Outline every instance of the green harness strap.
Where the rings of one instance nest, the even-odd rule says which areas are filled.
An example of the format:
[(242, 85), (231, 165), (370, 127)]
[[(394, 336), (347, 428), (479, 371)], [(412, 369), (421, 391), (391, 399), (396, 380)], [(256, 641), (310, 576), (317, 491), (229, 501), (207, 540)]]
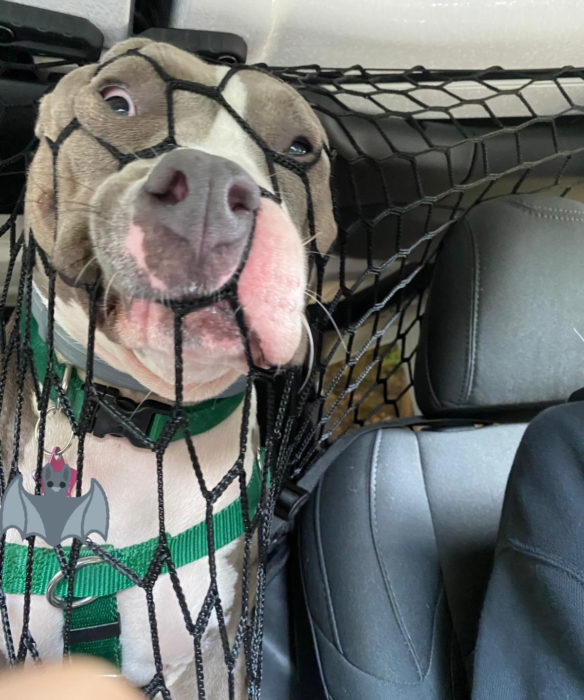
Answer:
[[(78, 570), (75, 575), (74, 596), (78, 598), (115, 594), (134, 585), (133, 581), (104, 561), (103, 563), (87, 566)], [(176, 535), (167, 534), (167, 541), (175, 566), (180, 567), (193, 562), (208, 555), (207, 529), (204, 521)], [(28, 546), (7, 542), (5, 549), (2, 589), (5, 593), (24, 594)], [(146, 574), (159, 543), (159, 538), (155, 537), (142, 543), (120, 548), (105, 544), (101, 547), (111, 556), (141, 577)], [(213, 516), (214, 549), (219, 549), (233, 541), (244, 533), (244, 526), (241, 502), (238, 498)], [(32, 593), (36, 595), (44, 595), (50, 581), (61, 570), (53, 548), (35, 547), (33, 556)], [(250, 518), (255, 512), (260, 497), (263, 456), (262, 451), (256, 461), (247, 489)], [(61, 581), (54, 592), (59, 596), (66, 596), (66, 581)], [(80, 553), (80, 558), (96, 555), (84, 546)], [(70, 547), (63, 547), (66, 556), (70, 555)], [(164, 565), (161, 572), (168, 571)]]
[[(115, 594), (136, 584), (130, 579), (105, 561), (83, 567), (75, 570), (73, 592), (75, 599), (95, 596), (97, 600), (72, 610), (70, 653), (88, 653), (105, 658), (119, 667), (121, 660), (119, 640), (119, 619)], [(200, 522), (191, 528), (174, 536), (167, 533), (167, 541), (174, 565), (178, 568), (208, 556), (207, 528), (205, 522)], [(6, 543), (1, 590), (8, 594), (25, 594), (28, 545)], [(213, 535), (214, 549), (218, 550), (244, 534), (245, 529), (241, 501), (239, 497), (213, 516)], [(140, 577), (146, 574), (159, 544), (159, 537), (122, 548), (115, 548), (107, 544), (102, 546), (107, 553)], [(34, 547), (31, 594), (44, 596), (50, 582), (61, 570), (53, 549)], [(261, 449), (246, 490), (250, 519), (255, 514), (260, 498), (264, 455)], [(57, 585), (54, 592), (59, 597), (66, 597), (67, 583), (63, 578)], [(96, 555), (86, 547), (82, 547), (79, 559)], [(70, 547), (63, 547), (66, 556), (70, 556)], [(87, 629), (91, 630), (91, 640), (87, 641)], [(160, 572), (168, 572), (168, 567), (164, 564)]]
[[(121, 667), (120, 625), (116, 594), (136, 584), (125, 574), (104, 561), (81, 566), (74, 571), (73, 602), (86, 598), (96, 598), (72, 609), (68, 652), (83, 653), (102, 657), (117, 667)], [(233, 396), (213, 399), (183, 408), (189, 434), (194, 436), (214, 428), (234, 412), (244, 399), (245, 392)], [(204, 521), (179, 534), (166, 536), (173, 563), (178, 568), (208, 556), (207, 526)], [(52, 592), (57, 599), (66, 598), (67, 582), (63, 576), (54, 549), (34, 547), (31, 594), (44, 596), (53, 578), (60, 573), (60, 579)], [(8, 542), (5, 546), (4, 568), (0, 573), (0, 589), (3, 593), (25, 594), (28, 546)], [(142, 543), (118, 549), (105, 543), (103, 550), (141, 578), (147, 574), (160, 540), (156, 537)], [(241, 502), (239, 498), (213, 516), (213, 542), (215, 551), (232, 542), (245, 533)], [(49, 361), (48, 349), (38, 332), (36, 321), (30, 318), (31, 344), (38, 380), (44, 382)], [(263, 451), (255, 461), (247, 492), (250, 519), (254, 516), (260, 498), (263, 463)], [(79, 422), (85, 398), (84, 383), (74, 369), (67, 388), (67, 396), (75, 419)], [(166, 413), (155, 413), (146, 434), (153, 442), (160, 438), (171, 417)], [(55, 374), (62, 380), (66, 367), (55, 359), (53, 363)], [(79, 561), (96, 555), (86, 547), (81, 547)], [(183, 438), (184, 429), (178, 429), (172, 437), (173, 441)], [(57, 402), (57, 392), (53, 387), (50, 398), (53, 402)], [(65, 555), (70, 556), (70, 547), (64, 547)], [(168, 566), (162, 565), (161, 573), (168, 572)]]
[(71, 623), (68, 652), (72, 654), (83, 654), (103, 658), (117, 668), (121, 669), (122, 657), (120, 638), (121, 629), (117, 603), (115, 595), (101, 597), (83, 606), (71, 610)]

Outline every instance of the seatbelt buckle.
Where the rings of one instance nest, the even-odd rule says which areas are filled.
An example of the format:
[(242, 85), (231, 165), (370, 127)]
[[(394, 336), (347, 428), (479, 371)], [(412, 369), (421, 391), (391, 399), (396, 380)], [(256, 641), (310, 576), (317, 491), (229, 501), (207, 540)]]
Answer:
[(310, 492), (300, 486), (292, 481), (286, 481), (277, 499), (275, 507), (275, 515), (282, 520), (290, 522), (293, 521), (310, 496)]

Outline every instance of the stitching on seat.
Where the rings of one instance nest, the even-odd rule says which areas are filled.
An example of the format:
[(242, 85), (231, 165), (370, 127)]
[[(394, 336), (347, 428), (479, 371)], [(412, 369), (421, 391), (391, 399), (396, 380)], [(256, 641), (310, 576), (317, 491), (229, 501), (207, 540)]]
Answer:
[[(388, 669), (386, 677), (381, 677), (363, 669), (352, 661), (342, 653), (343, 659), (347, 665), (366, 676), (384, 682), (390, 681), (398, 685), (410, 687), (418, 686), (425, 678), (425, 676), (419, 679), (421, 681), (405, 681), (395, 675)], [(314, 625), (327, 642), (328, 640), (326, 633), (318, 623), (314, 620)], [(330, 695), (331, 699), (334, 696)]]
[(465, 221), (465, 225), (468, 231), (472, 254), (473, 261), (472, 292), (469, 316), (469, 325), (467, 333), (467, 350), (468, 356), (465, 371), (465, 376), (461, 387), (461, 391), (459, 397), (459, 403), (464, 404), (468, 402), (474, 383), (476, 367), (476, 352), (478, 329), (478, 316), (480, 300), (480, 290), (481, 266), (479, 246), (474, 229)]
[(433, 663), (436, 645), (435, 644), (437, 632), (438, 618), (438, 613), (442, 600), (446, 598), (446, 593), (443, 581), (441, 581), (439, 593), (436, 599), (436, 603), (434, 608), (432, 628), (432, 633), (430, 651), (427, 667), (424, 674), (424, 679), (426, 678)]
[(544, 206), (537, 204), (528, 203), (522, 202), (517, 202), (518, 205), (521, 204), (525, 207), (531, 208), (535, 210), (548, 211), (548, 212), (559, 213), (573, 214), (581, 216), (584, 216), (584, 209), (567, 209), (558, 207)]
[(538, 548), (532, 547), (512, 538), (507, 538), (504, 544), (499, 547), (498, 551), (502, 552), (506, 549), (514, 550), (519, 553), (536, 559), (548, 565), (561, 570), (580, 584), (584, 586), (584, 574), (570, 566), (565, 560), (560, 557), (551, 555), (543, 551)]
[[(424, 490), (428, 505), (428, 509), (430, 516), (438, 558), (441, 580), (441, 587), (439, 597), (438, 595), (434, 613), (434, 621), (430, 660), (428, 666), (428, 671), (431, 666), (432, 659), (434, 651), (438, 609), (443, 596), (446, 598), (446, 602), (448, 603), (448, 599), (438, 543), (438, 537), (436, 531), (434, 516), (428, 490), (426, 476), (419, 438), (418, 434), (414, 432), (415, 441), (417, 446), (418, 462), (420, 469)], [(452, 635), (458, 642), (458, 637), (451, 611), (449, 605), (447, 606), (450, 616)]]
[[(300, 578), (303, 596), (306, 604), (306, 609), (310, 630), (310, 636), (312, 640), (314, 648), (317, 665), (322, 684), (325, 694), (327, 700), (331, 700), (332, 696), (329, 691), (323, 668), (321, 655), (321, 651), (316, 632), (317, 626), (324, 637), (324, 633), (318, 625), (312, 612), (309, 599), (307, 592), (307, 588), (306, 573), (302, 564), (302, 559), (300, 556)], [(307, 537), (304, 531), (305, 527), (300, 527), (299, 532), (299, 538), (300, 552), (305, 551)]]
[(333, 635), (334, 641), (340, 652), (344, 655), (337, 627), (331, 592), (328, 583), (328, 577), (322, 542), (320, 522), (320, 510), (322, 486), (324, 479), (322, 479), (317, 487), (315, 503), (315, 515), (314, 522), (316, 543), (321, 572), (321, 582), (324, 594), (329, 622)]
[(476, 274), (474, 283), (475, 287), (473, 331), (472, 363), (471, 372), (466, 399), (468, 400), (474, 387), (476, 368), (478, 337), (479, 311), (480, 305), (481, 285), (481, 267), (480, 246), (476, 234), (473, 229), (471, 233), (473, 241), (475, 245), (474, 251), (476, 256)]
[[(472, 316), (472, 301), (470, 301), (468, 314), (466, 316), (465, 343), (465, 353), (466, 361), (463, 366), (464, 371), (457, 398), (455, 400), (455, 405), (459, 405), (463, 402), (465, 389), (467, 384), (467, 380), (469, 371), (470, 344)], [(467, 237), (463, 238), (463, 242), (464, 242), (470, 245), (472, 253), (472, 242), (470, 238), (471, 229), (465, 217), (462, 220), (462, 224), (469, 233)], [(474, 281), (475, 280), (471, 280), (471, 291)]]
[(419, 678), (423, 679), (423, 673), (421, 664), (416, 652), (414, 645), (402, 616), (400, 608), (381, 556), (378, 545), (378, 540), (379, 536), (377, 518), (377, 472), (382, 434), (381, 430), (376, 433), (371, 463), (370, 474), (370, 519), (372, 531), (372, 536), (375, 554), (379, 568), (382, 574), (388, 598), (399, 628), (400, 632), (408, 650), (413, 659)]
[[(532, 215), (540, 218), (574, 222), (584, 222), (584, 213), (582, 210), (568, 209), (563, 209), (551, 207), (544, 207), (536, 205), (527, 204), (523, 202), (506, 200), (508, 205), (519, 208)], [(569, 214), (573, 214), (576, 216), (564, 216), (563, 213)], [(551, 214), (551, 212), (556, 212), (555, 214)]]
[[(423, 354), (422, 359), (425, 377), (427, 382), (427, 388), (435, 407), (440, 408), (448, 406), (451, 402), (443, 401), (437, 395), (435, 390), (429, 363), (428, 340), (426, 339), (421, 351)], [(429, 309), (425, 313), (429, 314)]]

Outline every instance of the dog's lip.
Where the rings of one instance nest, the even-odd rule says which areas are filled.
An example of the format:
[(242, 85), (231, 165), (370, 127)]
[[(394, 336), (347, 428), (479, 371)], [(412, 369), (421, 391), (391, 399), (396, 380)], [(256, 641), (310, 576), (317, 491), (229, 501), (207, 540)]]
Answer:
[[(234, 312), (228, 300), (223, 299), (204, 306), (185, 315), (183, 323), (183, 350), (186, 354), (197, 353), (201, 344), (201, 336), (204, 332), (213, 334), (216, 330), (219, 346), (222, 339), (228, 342), (228, 347), (222, 347), (222, 351), (229, 355), (237, 355), (245, 359), (245, 346)], [(115, 292), (110, 291), (106, 300), (103, 295), (101, 301), (102, 319), (106, 325), (114, 326), (121, 321), (128, 322), (136, 305), (153, 305), (154, 310), (167, 307), (167, 305), (155, 299), (123, 296)], [(261, 345), (261, 341), (253, 329), (247, 327), (246, 331), (252, 360), (257, 367), (268, 368)], [(169, 309), (169, 322), (159, 324), (157, 329), (174, 345), (174, 329), (172, 321), (173, 316)], [(142, 330), (148, 331), (149, 320), (146, 314), (143, 321)], [(209, 322), (213, 323), (216, 319), (218, 328), (209, 330)], [(135, 346), (147, 347), (150, 343), (139, 343)], [(133, 345), (124, 341), (123, 345), (129, 348)], [(152, 348), (160, 349), (156, 343)]]
[[(172, 312), (173, 307), (186, 307), (186, 317), (191, 313), (204, 311), (214, 315), (222, 315), (235, 322), (235, 315), (228, 300), (220, 298), (213, 300), (210, 294), (211, 299), (199, 307), (196, 306), (197, 297), (186, 293), (167, 300), (154, 295), (135, 295), (131, 296), (109, 291), (106, 299), (104, 293), (99, 296), (103, 312), (108, 315), (115, 311), (129, 312), (135, 303), (149, 304), (159, 307), (167, 308)], [(193, 309), (188, 309), (189, 303), (193, 303)], [(184, 308), (179, 311), (185, 313)]]
[[(98, 297), (102, 312), (107, 317), (111, 316), (114, 312), (128, 314), (136, 304), (146, 304), (161, 308), (168, 308), (171, 313), (173, 305), (187, 305), (197, 299), (191, 294), (186, 293), (167, 300), (153, 295), (135, 295), (131, 296), (121, 294), (117, 291), (102, 292)], [(230, 304), (225, 298), (203, 304), (200, 308), (193, 307), (192, 311), (187, 311), (185, 318), (192, 313), (205, 312), (211, 315), (220, 315), (236, 324), (235, 316)]]

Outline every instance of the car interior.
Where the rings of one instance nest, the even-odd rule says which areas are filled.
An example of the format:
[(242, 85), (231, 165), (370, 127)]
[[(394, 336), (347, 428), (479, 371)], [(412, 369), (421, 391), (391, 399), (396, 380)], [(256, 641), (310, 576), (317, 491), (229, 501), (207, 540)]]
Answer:
[[(168, 42), (215, 62), (267, 64), (273, 73), (301, 91), (321, 119), (334, 153), (333, 187), (339, 234), (323, 272), (319, 299), (307, 309), (317, 351), (316, 364), (290, 411), (297, 421), (290, 440), (288, 469), (275, 500), (263, 606), (262, 696), (273, 700), (467, 698), (472, 681), (474, 649), (509, 470), (527, 423), (543, 409), (564, 402), (584, 385), (584, 303), (580, 254), (584, 254), (584, 70), (558, 68), (562, 61), (578, 65), (572, 21), (557, 11), (552, 34), (566, 21), (571, 28), (559, 58), (545, 42), (535, 58), (530, 23), (512, 52), (504, 32), (490, 56), (474, 33), (466, 54), (463, 40), (452, 34), (444, 46), (419, 18), (435, 16), (437, 3), (419, 2), (404, 12), (405, 37), (392, 57), (391, 42), (367, 41), (365, 19), (350, 32), (355, 10), (346, 3), (322, 42), (329, 2), (305, 15), (307, 3), (275, 3), (272, 16), (260, 1), (254, 14), (245, 4), (129, 1), (87, 3), (83, 13), (75, 0), (30, 0), (18, 3), (0, 2), (0, 93), (2, 116), (0, 209), (4, 215), (19, 214), (37, 101), (71, 64), (93, 60), (116, 41), (137, 34)], [(52, 31), (27, 35), (17, 9), (45, 9)], [(42, 73), (41, 54), (63, 57), (64, 66)], [(6, 235), (0, 241), (0, 264), (5, 272), (13, 263)], [(493, 34), (511, 18), (493, 16), (489, 31)], [(18, 289), (6, 289), (5, 306), (15, 307)], [(14, 66), (33, 60), (39, 65), (29, 75)], [(444, 27), (453, 25), (452, 7), (441, 14)], [(31, 13), (29, 26), (43, 17)]]
[[(298, 530), (298, 555), (311, 632), (327, 697), (380, 698), (465, 697), (472, 677), (473, 653), (508, 473), (527, 422), (547, 405), (553, 405), (580, 388), (584, 378), (581, 362), (581, 341), (574, 332), (573, 320), (582, 313), (578, 279), (584, 206), (572, 200), (543, 196), (521, 195), (500, 198), (475, 207), (452, 228), (438, 257), (422, 327), (414, 386), (423, 417), (440, 421), (412, 430), (389, 422), (364, 428), (343, 438), (323, 458), (322, 478), (301, 515)], [(562, 352), (561, 368), (542, 361)]]

